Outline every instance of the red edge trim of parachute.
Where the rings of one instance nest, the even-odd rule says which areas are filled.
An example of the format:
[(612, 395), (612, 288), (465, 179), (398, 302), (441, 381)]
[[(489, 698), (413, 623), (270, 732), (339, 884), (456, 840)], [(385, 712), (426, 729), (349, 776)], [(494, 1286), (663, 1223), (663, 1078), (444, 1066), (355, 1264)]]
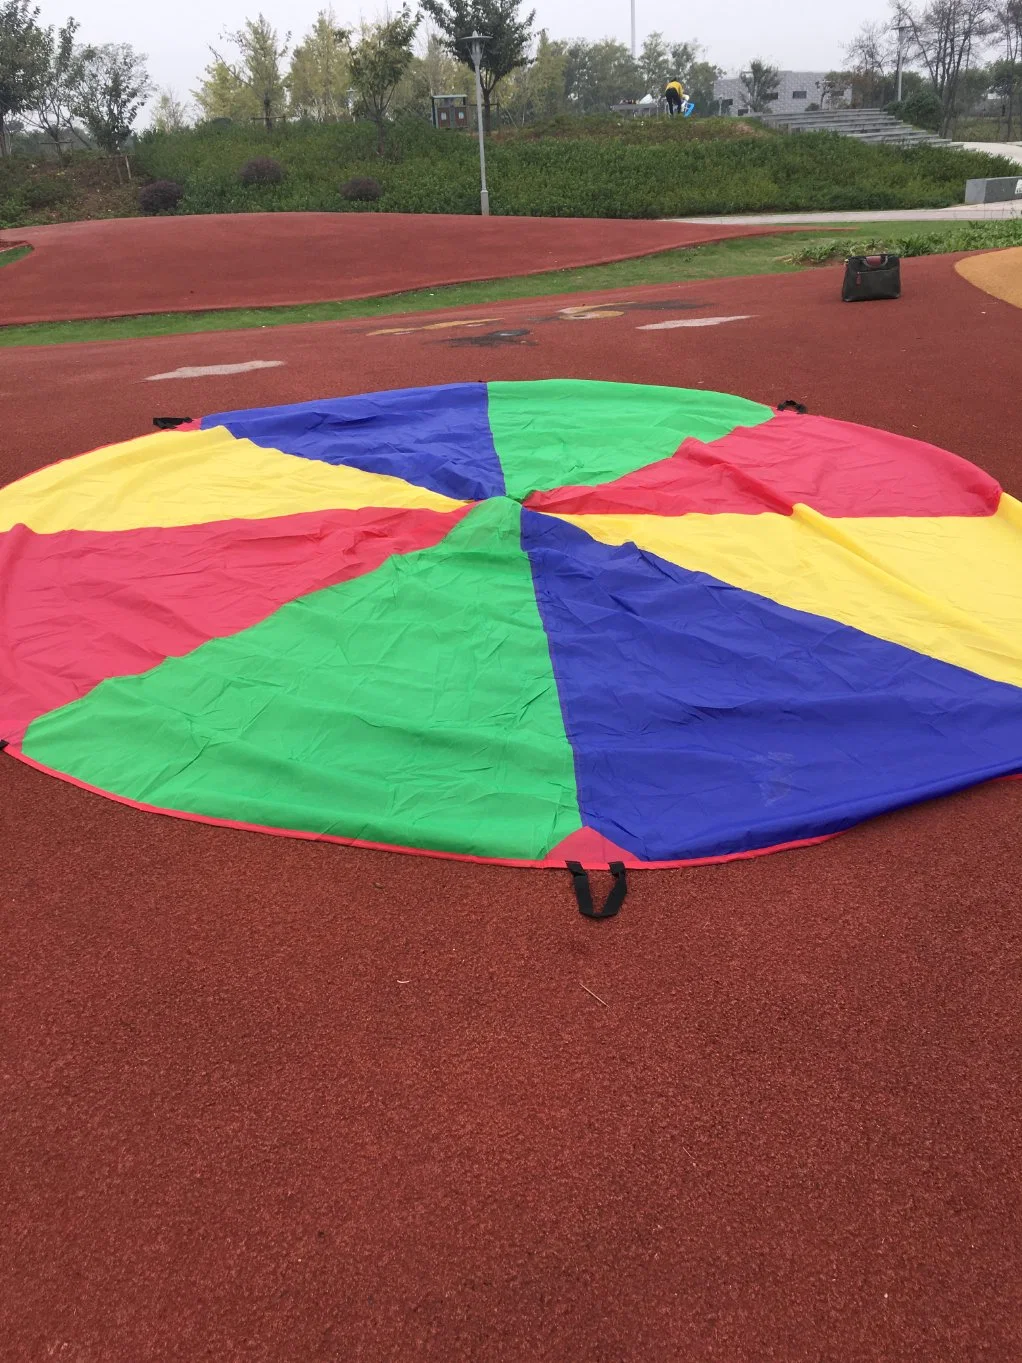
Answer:
[[(99, 795), (133, 809), (202, 824), (307, 841), (322, 842), (369, 850), (404, 854), (483, 865), (491, 865), (525, 869), (563, 869), (567, 858), (560, 854), (574, 834), (565, 839), (542, 860), (519, 860), (503, 858), (490, 858), (466, 854), (373, 842), (307, 831), (283, 829), (163, 808), (109, 792), (35, 761), (11, 743), (2, 752), (29, 767), (87, 792)], [(613, 859), (622, 862), (628, 870), (664, 870), (715, 865), (745, 860), (824, 843), (853, 830), (847, 829), (825, 835), (716, 856), (677, 861), (642, 861), (621, 849), (616, 849)], [(598, 859), (576, 854), (572, 859), (580, 861), (588, 871), (604, 869), (608, 863), (608, 857)], [(984, 785), (1007, 781), (1022, 781), (1022, 772), (979, 784)]]

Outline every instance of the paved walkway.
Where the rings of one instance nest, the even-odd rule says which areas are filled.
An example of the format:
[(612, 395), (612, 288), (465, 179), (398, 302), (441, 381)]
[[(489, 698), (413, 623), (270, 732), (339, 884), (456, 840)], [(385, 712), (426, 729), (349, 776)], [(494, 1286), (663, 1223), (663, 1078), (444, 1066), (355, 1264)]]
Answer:
[(1022, 166), (1022, 142), (999, 143), (981, 142), (966, 142), (958, 144), (967, 150), (984, 152), (988, 154), (1000, 156), (1017, 162)]
[(1002, 204), (964, 205), (942, 209), (809, 213), (709, 217), (672, 220), (687, 224), (698, 224), (705, 227), (724, 226), (739, 226), (756, 227), (825, 224), (841, 224), (895, 221), (899, 222), (918, 221), (936, 222), (945, 221), (988, 221), (1022, 217), (1022, 202), (1010, 202)]

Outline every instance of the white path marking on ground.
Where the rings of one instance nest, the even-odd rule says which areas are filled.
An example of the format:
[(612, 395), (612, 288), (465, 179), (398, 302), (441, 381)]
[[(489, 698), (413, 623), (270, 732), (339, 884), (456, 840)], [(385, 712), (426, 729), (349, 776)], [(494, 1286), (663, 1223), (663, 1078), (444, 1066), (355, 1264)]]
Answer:
[(636, 329), (657, 331), (683, 328), (698, 328), (715, 326), (750, 319), (750, 315), (740, 315), (736, 316), (723, 316), (719, 317), (674, 319), (640, 326)]
[(146, 381), (158, 381), (176, 379), (191, 379), (204, 377), (233, 375), (252, 371), (284, 366), (286, 362), (278, 360), (254, 360), (242, 363), (204, 366), (182, 367), (176, 370), (149, 376)]

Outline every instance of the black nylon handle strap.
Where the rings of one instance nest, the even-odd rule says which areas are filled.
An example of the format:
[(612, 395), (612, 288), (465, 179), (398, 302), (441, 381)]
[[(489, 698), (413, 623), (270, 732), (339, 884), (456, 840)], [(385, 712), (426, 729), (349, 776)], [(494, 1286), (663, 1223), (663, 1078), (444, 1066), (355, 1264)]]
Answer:
[(177, 417), (163, 416), (163, 417), (153, 417), (153, 425), (156, 429), (163, 430), (174, 429), (190, 422), (194, 419), (190, 417)]
[(588, 874), (580, 863), (572, 861), (565, 864), (572, 877), (573, 885), (580, 914), (592, 920), (600, 921), (615, 917), (619, 912), (627, 895), (627, 880), (626, 869), (623, 863), (619, 862), (610, 863), (608, 868), (614, 879), (614, 884), (602, 908), (597, 910), (593, 902), (591, 887)]

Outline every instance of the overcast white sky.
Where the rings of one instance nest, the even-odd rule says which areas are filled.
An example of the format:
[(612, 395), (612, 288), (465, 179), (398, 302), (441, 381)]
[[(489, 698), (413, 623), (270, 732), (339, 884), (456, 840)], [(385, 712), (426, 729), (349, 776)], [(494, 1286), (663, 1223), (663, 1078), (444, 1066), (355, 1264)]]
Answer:
[[(858, 10), (827, 4), (825, 0), (707, 0), (703, 6), (683, 6), (663, 0), (636, 0), (638, 43), (648, 31), (659, 30), (671, 40), (697, 39), (705, 48), (708, 58), (731, 72), (758, 56), (784, 69), (827, 70), (839, 66), (844, 45), (863, 18), (883, 18), (890, 11), (886, 0), (866, 0)], [(246, 16), (262, 12), (283, 31), (299, 34), (309, 27), (323, 0), (152, 0), (39, 0), (46, 23), (61, 23), (71, 13), (81, 21), (81, 40), (97, 43), (123, 41), (148, 54), (150, 72), (158, 85), (171, 87), (186, 98), (207, 61), (207, 47), (226, 29), (236, 29)], [(552, 37), (615, 38), (629, 42), (630, 0), (535, 0), (538, 27), (547, 27)], [(334, 9), (342, 24), (373, 17), (386, 6), (383, 0), (334, 0)]]

